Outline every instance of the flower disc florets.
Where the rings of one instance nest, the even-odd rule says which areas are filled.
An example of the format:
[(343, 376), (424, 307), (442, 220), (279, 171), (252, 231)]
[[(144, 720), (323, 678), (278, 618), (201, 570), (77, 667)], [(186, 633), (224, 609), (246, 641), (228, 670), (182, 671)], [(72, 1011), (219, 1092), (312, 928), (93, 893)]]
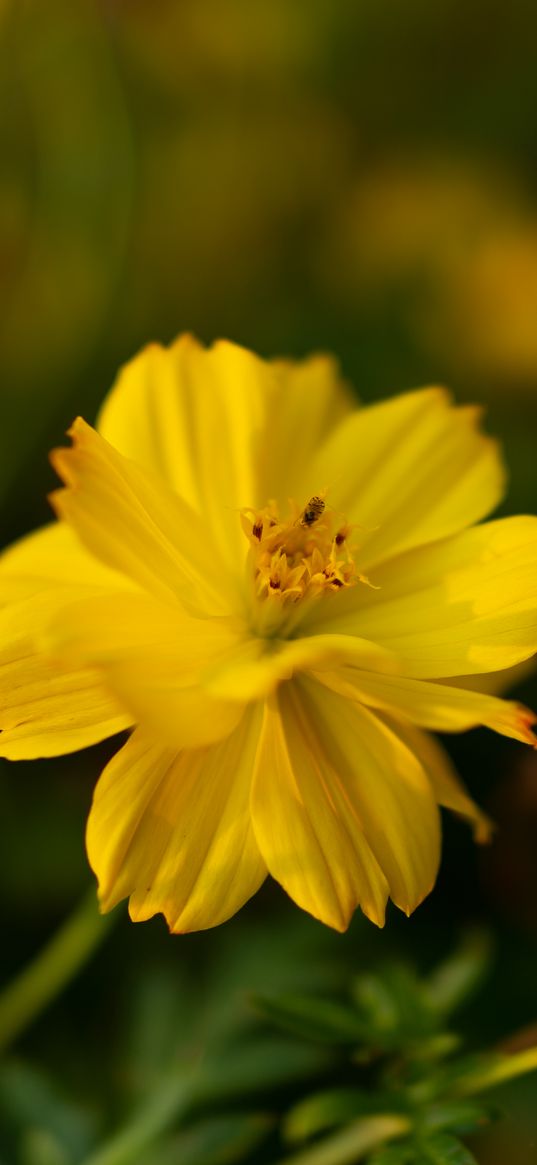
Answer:
[[(272, 500), (261, 510), (241, 510), (241, 524), (250, 544), (249, 565), (253, 581), (254, 603), (268, 601), (278, 605), (280, 616), (278, 630), (282, 631), (281, 617), (290, 616), (289, 608), (304, 600), (313, 600), (324, 592), (332, 592), (355, 586), (359, 582), (371, 585), (366, 576), (360, 573), (355, 561), (356, 545), (352, 540), (353, 526), (346, 521), (343, 515), (327, 508), (322, 493), (313, 497), (302, 510), (292, 498), (289, 502), (288, 516), (281, 518), (277, 503)], [(258, 611), (265, 631), (275, 612), (274, 608), (269, 612), (265, 610)]]

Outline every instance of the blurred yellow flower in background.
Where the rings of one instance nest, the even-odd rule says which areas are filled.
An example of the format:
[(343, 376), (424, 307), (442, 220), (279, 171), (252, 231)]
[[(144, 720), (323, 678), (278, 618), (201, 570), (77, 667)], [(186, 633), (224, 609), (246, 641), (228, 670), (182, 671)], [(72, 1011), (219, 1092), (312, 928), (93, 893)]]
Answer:
[(486, 394), (518, 388), (533, 394), (537, 369), (537, 331), (535, 324), (537, 297), (537, 217), (527, 192), (507, 170), (432, 153), (421, 156), (395, 158), (389, 155), (343, 192), (340, 205), (328, 225), (317, 259), (319, 284), (327, 283), (342, 309), (350, 302), (358, 303), (361, 312), (373, 308), (382, 313), (387, 295), (399, 294), (398, 312), (418, 348), (448, 366), (461, 380), (470, 375), (486, 387)]
[(341, 931), (357, 906), (382, 926), (388, 897), (409, 914), (434, 885), (440, 854), (439, 804), (470, 819), (479, 840), (487, 838), (490, 826), (458, 781), (440, 747), (424, 730), (461, 731), (479, 724), (531, 744), (533, 715), (518, 705), (475, 690), (477, 676), (511, 667), (537, 650), (537, 518), (509, 518), (475, 526), (501, 498), (504, 476), (496, 444), (479, 430), (479, 410), (453, 407), (444, 389), (428, 388), (357, 410), (332, 358), (316, 355), (300, 363), (264, 361), (226, 341), (206, 350), (185, 335), (167, 349), (152, 344), (124, 368), (101, 413), (96, 431), (79, 418), (70, 431), (73, 447), (56, 450), (52, 460), (65, 486), (52, 496), (59, 521), (24, 539), (5, 554), (0, 577), (2, 600), (0, 753), (11, 759), (61, 755), (131, 727), (134, 731), (100, 776), (88, 825), (88, 851), (105, 911), (129, 896), (131, 918), (142, 921), (161, 911), (173, 932), (212, 927), (233, 915), (271, 873), (300, 907)]

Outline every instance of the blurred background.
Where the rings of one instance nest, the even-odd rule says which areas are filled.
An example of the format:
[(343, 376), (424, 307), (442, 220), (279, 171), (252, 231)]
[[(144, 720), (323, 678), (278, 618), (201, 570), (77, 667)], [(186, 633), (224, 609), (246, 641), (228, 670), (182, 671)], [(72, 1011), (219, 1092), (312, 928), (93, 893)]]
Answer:
[[(3, 543), (48, 519), (46, 492), (54, 484), (46, 456), (77, 412), (91, 421), (119, 366), (143, 344), (191, 329), (205, 342), (223, 335), (268, 356), (332, 349), (364, 402), (426, 383), (449, 383), (459, 400), (477, 400), (487, 407), (487, 427), (504, 441), (512, 482), (502, 513), (535, 510), (535, 445), (537, 429), (537, 9), (525, 0), (435, 0), (291, 0), (0, 0), (0, 493)], [(492, 931), (496, 952), (485, 996), (465, 1024), (476, 1045), (494, 1042), (537, 1018), (537, 760), (525, 747), (477, 731), (448, 745), (471, 792), (501, 824), (496, 840), (486, 852), (476, 853), (463, 824), (448, 821), (440, 882), (430, 900), (408, 921), (393, 913), (383, 935), (358, 918), (343, 939), (298, 914), (278, 889), (271, 886), (217, 934), (169, 939), (161, 919), (134, 928), (121, 916), (105, 946), (57, 1004), (27, 1033), (18, 1048), (21, 1095), (54, 1096), (60, 1112), (79, 1115), (89, 1143), (113, 1128), (141, 1085), (132, 1066), (143, 1012), (147, 1053), (159, 1001), (185, 996), (200, 982), (199, 1016), (260, 983), (307, 985), (398, 951), (423, 968), (446, 949), (465, 925), (477, 922)], [(95, 779), (112, 747), (57, 761), (1, 767), (3, 977), (16, 973), (74, 905), (90, 881), (83, 846), (84, 824)], [(475, 1148), (483, 1165), (526, 1165), (537, 1160), (537, 1091), (531, 1078), (499, 1098), (510, 1115)], [(30, 1139), (16, 1165), (49, 1165)], [(530, 673), (517, 695), (537, 708), (537, 686)], [(8, 1075), (0, 1101), (12, 1110), (18, 1082)]]

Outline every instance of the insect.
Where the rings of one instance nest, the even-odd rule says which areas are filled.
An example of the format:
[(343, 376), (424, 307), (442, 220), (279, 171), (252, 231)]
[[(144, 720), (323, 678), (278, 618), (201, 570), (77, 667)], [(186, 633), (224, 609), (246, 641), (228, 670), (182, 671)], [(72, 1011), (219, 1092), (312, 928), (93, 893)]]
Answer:
[(314, 496), (309, 500), (300, 517), (300, 525), (307, 527), (312, 526), (323, 515), (325, 508), (325, 502), (323, 498), (319, 496)]

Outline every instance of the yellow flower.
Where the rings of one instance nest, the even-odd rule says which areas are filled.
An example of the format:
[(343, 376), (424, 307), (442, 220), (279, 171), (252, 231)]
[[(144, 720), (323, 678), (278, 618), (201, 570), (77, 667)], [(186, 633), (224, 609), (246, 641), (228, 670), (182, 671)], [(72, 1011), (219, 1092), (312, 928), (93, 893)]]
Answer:
[(60, 521), (26, 538), (5, 555), (1, 573), (1, 753), (10, 759), (55, 755), (82, 748), (125, 728), (135, 729), (100, 777), (88, 823), (87, 846), (104, 911), (129, 895), (131, 918), (141, 921), (161, 911), (174, 932), (209, 927), (231, 917), (271, 873), (300, 906), (335, 929), (345, 929), (356, 906), (381, 926), (388, 897), (409, 913), (432, 888), (439, 862), (439, 804), (470, 819), (479, 840), (488, 836), (489, 824), (464, 790), (428, 730), (459, 731), (480, 724), (530, 743), (532, 715), (516, 704), (476, 691), (476, 677), (526, 660), (537, 648), (537, 518), (519, 516), (473, 527), (495, 505), (503, 490), (503, 473), (495, 443), (480, 432), (475, 408), (454, 408), (444, 390), (431, 387), (357, 410), (331, 359), (319, 355), (300, 363), (266, 362), (224, 341), (205, 351), (187, 335), (167, 349), (151, 345), (123, 370), (102, 411), (97, 432), (79, 418), (71, 428), (72, 447), (56, 450), (52, 460), (65, 486), (51, 498)]

